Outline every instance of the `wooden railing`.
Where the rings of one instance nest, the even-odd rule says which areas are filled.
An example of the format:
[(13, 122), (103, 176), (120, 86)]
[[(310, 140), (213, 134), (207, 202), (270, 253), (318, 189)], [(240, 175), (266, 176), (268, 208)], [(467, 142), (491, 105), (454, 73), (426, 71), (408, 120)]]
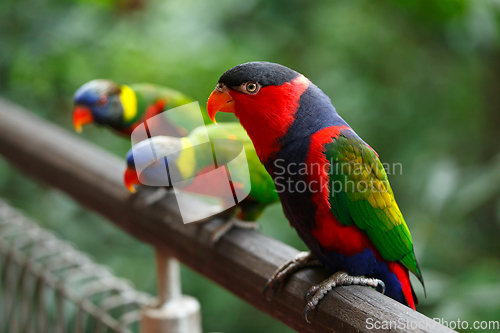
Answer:
[[(42, 181), (65, 192), (87, 207), (101, 214), (133, 236), (154, 246), (160, 251), (169, 254), (194, 270), (217, 283), (252, 305), (300, 332), (378, 332), (373, 324), (391, 323), (392, 332), (454, 332), (445, 327), (370, 288), (356, 286), (340, 287), (333, 290), (309, 316), (311, 324), (305, 321), (302, 313), (305, 306), (304, 296), (311, 286), (324, 280), (330, 273), (325, 269), (313, 268), (303, 270), (294, 275), (272, 301), (267, 301), (263, 294), (263, 286), (278, 266), (299, 252), (295, 249), (258, 232), (246, 230), (233, 230), (215, 245), (210, 243), (210, 235), (223, 221), (223, 217), (214, 217), (204, 224), (183, 224), (173, 193), (151, 208), (145, 205), (141, 195), (130, 195), (123, 185), (122, 180), (124, 161), (45, 120), (40, 119), (10, 102), (0, 99), (0, 153), (25, 173), (36, 177)], [(140, 193), (154, 190), (146, 189)]]

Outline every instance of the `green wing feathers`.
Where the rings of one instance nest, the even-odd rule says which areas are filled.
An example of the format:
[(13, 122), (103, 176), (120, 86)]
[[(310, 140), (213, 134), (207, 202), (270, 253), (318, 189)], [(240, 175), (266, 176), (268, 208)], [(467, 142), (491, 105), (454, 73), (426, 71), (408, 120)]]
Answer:
[[(140, 116), (147, 110), (150, 105), (155, 105), (159, 100), (163, 101), (165, 106), (164, 109), (167, 110), (180, 106), (194, 102), (193, 99), (176, 90), (160, 86), (147, 83), (138, 83), (130, 86), (135, 92), (137, 97), (138, 109), (142, 113)], [(164, 114), (168, 121), (173, 124), (179, 129), (183, 136), (187, 135), (194, 129), (202, 124), (199, 123), (200, 115), (200, 109), (197, 105), (184, 109), (182, 113), (173, 112)], [(207, 124), (211, 123), (207, 117), (205, 112), (202, 109), (201, 113), (204, 123)]]
[[(266, 205), (274, 203), (279, 201), (273, 180), (265, 168), (260, 161), (253, 146), (252, 142), (243, 128), (239, 123), (221, 123), (218, 125), (212, 124), (205, 127), (200, 127), (192, 131), (187, 138), (192, 146), (196, 146), (206, 142), (206, 134), (212, 140), (236, 140), (242, 143), (245, 151), (247, 163), (241, 160), (236, 161), (232, 160), (241, 152), (241, 146), (228, 144), (218, 145), (218, 158), (213, 155), (208, 156), (202, 153), (204, 150), (195, 150), (195, 154), (192, 161), (186, 158), (185, 163), (193, 169), (194, 174), (206, 168), (207, 165), (212, 165), (215, 157), (218, 163), (225, 164), (232, 161), (232, 170), (235, 171), (249, 172), (251, 185), (249, 196), (255, 201)], [(263, 207), (247, 207), (249, 217), (244, 220), (256, 219), (259, 216), (258, 211), (262, 211)], [(180, 168), (184, 168), (183, 164)], [(196, 168), (192, 168), (193, 164)], [(196, 154), (198, 152), (203, 154)]]
[(331, 162), (329, 178), (331, 186), (330, 201), (332, 212), (343, 225), (355, 225), (365, 232), (385, 260), (392, 261), (399, 261), (418, 277), (423, 284), (422, 276), (414, 252), (410, 233), (395, 199), (384, 168), (375, 152), (360, 139), (356, 137), (348, 137), (341, 135), (325, 148), (326, 159)]
[(130, 86), (134, 91), (136, 93), (139, 105), (138, 104), (138, 109), (145, 109), (149, 105), (156, 103), (157, 100), (162, 99), (164, 100), (167, 106), (170, 105), (172, 106), (167, 108), (174, 107), (193, 102), (193, 100), (180, 92), (176, 90), (152, 84), (146, 83), (139, 83), (135, 84), (131, 84)]

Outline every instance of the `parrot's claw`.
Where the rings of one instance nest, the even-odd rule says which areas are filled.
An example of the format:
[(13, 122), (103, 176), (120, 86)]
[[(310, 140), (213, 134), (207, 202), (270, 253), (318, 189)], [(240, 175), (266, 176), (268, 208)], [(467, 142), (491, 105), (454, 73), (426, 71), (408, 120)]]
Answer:
[(234, 227), (244, 229), (255, 230), (259, 228), (261, 226), (256, 222), (251, 222), (238, 220), (233, 218), (234, 219), (230, 219), (217, 228), (216, 230), (212, 232), (210, 239), (212, 243), (217, 243), (220, 239), (223, 236), (227, 233)]
[(320, 284), (312, 287), (306, 294), (305, 296), (307, 304), (303, 313), (306, 321), (310, 323), (307, 316), (310, 311), (315, 309), (318, 304), (326, 295), (330, 291), (334, 288), (339, 286), (356, 285), (373, 287), (374, 288), (381, 287), (382, 293), (385, 293), (385, 286), (384, 282), (378, 279), (354, 276), (350, 275), (344, 271), (339, 271)]
[(322, 266), (321, 262), (310, 252), (300, 252), (291, 260), (287, 262), (277, 269), (273, 275), (267, 282), (264, 288), (264, 295), (269, 302), (271, 299), (269, 292), (271, 290), (278, 290), (285, 281), (287, 279), (294, 273), (303, 268), (307, 267), (318, 266)]

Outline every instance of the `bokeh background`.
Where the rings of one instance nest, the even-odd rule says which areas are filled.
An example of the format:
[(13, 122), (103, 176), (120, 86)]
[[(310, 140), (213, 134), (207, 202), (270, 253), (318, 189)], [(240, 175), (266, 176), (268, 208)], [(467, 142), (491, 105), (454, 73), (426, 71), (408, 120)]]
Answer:
[[(390, 175), (390, 181), (413, 236), (427, 286), (427, 299), (419, 285), (415, 284), (421, 303), (418, 309), (428, 316), (454, 320), (500, 320), (500, 93), (500, 2), (496, 0), (353, 0), (349, 1), (247, 0), (92, 0), (1, 0), (0, 5), (0, 94), (71, 131), (72, 94), (83, 83), (96, 78), (109, 78), (121, 83), (151, 82), (179, 89), (204, 104), (223, 71), (243, 62), (259, 60), (278, 62), (303, 73), (329, 95), (338, 111), (358, 133), (377, 150), (385, 163), (401, 163), (403, 172)], [(86, 210), (63, 194), (29, 179), (0, 157), (0, 195), (101, 263), (111, 266), (116, 275), (130, 279), (138, 289), (155, 294), (153, 250), (122, 232), (99, 216)], [(188, 269), (182, 271), (184, 293), (197, 296), (202, 306), (204, 332), (288, 332), (292, 330), (243, 302), (223, 289)], [(266, 210), (261, 220), (263, 232), (301, 249), (306, 249), (285, 220), (280, 205)], [(122, 157), (130, 146), (129, 142), (95, 126), (87, 126), (82, 136)]]

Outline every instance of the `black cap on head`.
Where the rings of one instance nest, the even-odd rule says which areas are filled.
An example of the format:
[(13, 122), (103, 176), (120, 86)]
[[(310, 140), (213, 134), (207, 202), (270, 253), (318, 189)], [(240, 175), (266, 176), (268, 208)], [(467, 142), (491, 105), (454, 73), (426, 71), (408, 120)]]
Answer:
[(239, 65), (227, 71), (220, 77), (219, 82), (229, 87), (239, 86), (244, 83), (250, 81), (257, 82), (262, 86), (278, 86), (291, 81), (300, 75), (299, 73), (282, 65), (268, 62), (251, 62)]

